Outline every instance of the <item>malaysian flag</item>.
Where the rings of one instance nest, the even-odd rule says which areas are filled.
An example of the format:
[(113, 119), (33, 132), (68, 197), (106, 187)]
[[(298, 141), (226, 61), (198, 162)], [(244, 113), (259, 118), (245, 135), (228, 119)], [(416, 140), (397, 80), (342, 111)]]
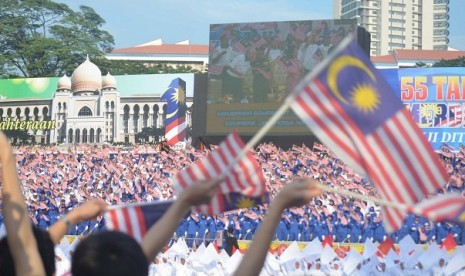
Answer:
[(223, 71), (224, 67), (223, 65), (209, 65), (208, 69), (208, 73), (212, 75), (221, 75)]
[(288, 72), (297, 74), (301, 72), (302, 69), (300, 65), (297, 60), (289, 60), (285, 62), (287, 63), (286, 64), (287, 70)]
[(179, 142), (184, 140), (186, 136), (186, 125), (185, 121), (186, 105), (185, 101), (186, 97), (186, 82), (179, 78), (175, 78), (171, 83), (168, 89), (164, 93), (161, 97), (161, 101), (167, 101), (166, 117), (165, 124), (165, 137), (167, 142), (170, 146), (174, 145)]
[(245, 54), (247, 51), (246, 47), (245, 47), (241, 41), (237, 41), (233, 46), (232, 49), (237, 52)]
[(173, 185), (176, 191), (180, 192), (188, 186), (199, 180), (209, 180), (221, 175), (226, 178), (221, 182), (216, 196), (213, 197), (210, 205), (202, 205), (195, 208), (197, 212), (211, 215), (230, 210), (248, 207), (269, 202), (268, 194), (264, 176), (253, 154), (249, 151), (241, 160), (236, 160), (242, 152), (244, 144), (235, 130), (226, 137), (224, 141), (220, 143), (218, 149), (214, 151), (209, 155), (176, 174), (173, 178)]
[(276, 63), (279, 67), (281, 71), (286, 72), (287, 72), (287, 68), (286, 65), (282, 59), (283, 58), (279, 58), (277, 59), (276, 59), (275, 63), (276, 61)]
[(115, 206), (106, 212), (104, 215), (106, 225), (106, 229), (125, 233), (140, 242), (146, 233), (150, 228), (153, 225), (160, 219), (173, 202), (172, 200), (168, 201), (157, 201), (145, 204), (136, 204)]
[(291, 26), (289, 30), (289, 32), (295, 39), (303, 41), (305, 40), (305, 36), (306, 26), (304, 25), (300, 25), (296, 26)]
[(252, 67), (252, 70), (263, 76), (265, 79), (270, 80), (271, 80), (271, 73), (261, 68), (257, 67)]
[(252, 47), (254, 48), (258, 48), (267, 43), (266, 42), (261, 36), (258, 40), (254, 41)]
[(301, 70), (300, 65), (299, 65), (297, 60), (285, 59), (280, 58), (276, 60), (276, 64), (279, 66), (280, 70), (285, 72), (298, 74)]
[[(401, 203), (411, 206), (423, 199), (426, 195), (434, 192), (447, 183), (448, 175), (424, 135), (414, 122), (408, 110), (404, 108), (399, 98), (390, 90), (390, 86), (383, 78), (356, 43), (345, 40), (338, 51), (333, 53), (333, 58), (323, 64), (327, 64), (315, 77), (310, 73), (296, 88), (297, 95), (292, 107), (295, 112), (325, 145), (347, 164), (360, 174), (371, 180), (381, 197), (387, 201)], [(384, 224), (387, 231), (392, 232), (402, 224), (405, 212), (392, 208), (384, 208), (383, 213)]]
[(322, 52), (319, 48), (314, 54), (312, 57), (313, 60), (318, 63), (322, 61), (324, 57)]
[(463, 123), (462, 124), (463, 118), (463, 109), (461, 104), (459, 103), (449, 103), (445, 109), (439, 114), (436, 116), (435, 121), (437, 121), (435, 125), (436, 127), (440, 126), (441, 127), (448, 127), (453, 128), (458, 127), (462, 127)]
[(447, 193), (430, 198), (423, 201), (417, 204), (413, 209), (415, 214), (421, 214), (426, 217), (432, 220), (437, 221), (447, 221), (460, 224), (465, 226), (465, 196), (459, 194), (451, 193)]
[(410, 106), (412, 115), (417, 122), (419, 123), (420, 127), (446, 127), (455, 128), (463, 126), (463, 106), (459, 103), (421, 103), (419, 104), (413, 104)]

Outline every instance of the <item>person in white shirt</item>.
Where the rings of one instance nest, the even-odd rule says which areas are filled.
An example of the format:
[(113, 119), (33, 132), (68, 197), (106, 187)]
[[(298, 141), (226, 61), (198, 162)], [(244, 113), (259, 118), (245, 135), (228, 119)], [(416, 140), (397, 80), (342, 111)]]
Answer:
[(270, 48), (267, 48), (266, 51), (266, 55), (270, 63), (283, 56), (283, 52), (280, 46), (281, 46), (281, 42), (279, 39), (279, 37), (274, 37), (271, 42)]
[(309, 72), (315, 67), (318, 62), (318, 60), (314, 58), (314, 56), (319, 49), (318, 45), (316, 44), (317, 40), (317, 36), (311, 32), (309, 32), (306, 36), (306, 41), (300, 45), (298, 52), (298, 59), (301, 63), (305, 74)]
[(235, 56), (231, 46), (230, 45), (228, 36), (223, 34), (220, 39), (220, 43), (215, 49), (215, 51), (212, 56), (212, 64), (215, 65), (227, 65), (231, 62), (234, 57)]
[(243, 81), (246, 75), (251, 68), (250, 62), (254, 60), (256, 56), (255, 48), (249, 48), (245, 56), (244, 54), (240, 54), (234, 57), (230, 64), (225, 66), (225, 70), (222, 87), (223, 85), (223, 96), (229, 95), (232, 96), (233, 102), (237, 103), (241, 101), (244, 96), (243, 85)]

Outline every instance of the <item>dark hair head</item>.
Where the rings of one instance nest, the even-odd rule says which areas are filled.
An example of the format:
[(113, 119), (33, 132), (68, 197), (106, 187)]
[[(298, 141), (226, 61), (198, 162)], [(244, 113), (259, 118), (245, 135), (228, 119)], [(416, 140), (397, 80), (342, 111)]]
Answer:
[(72, 266), (71, 271), (73, 276), (113, 275), (122, 275), (144, 276), (148, 275), (148, 262), (146, 259), (141, 247), (135, 239), (123, 233), (114, 231), (104, 231), (89, 236), (81, 241), (78, 245), (72, 257)]
[(229, 226), (227, 230), (228, 230), (229, 233), (233, 233), (234, 232), (234, 228), (230, 226)]
[[(54, 275), (55, 271), (55, 260), (54, 245), (52, 241), (48, 232), (37, 227), (33, 227), (33, 233), (36, 240), (37, 245), (40, 256), (45, 269), (46, 275)], [(0, 275), (5, 276), (12, 275), (16, 275), (13, 259), (10, 252), (6, 236), (0, 240)]]

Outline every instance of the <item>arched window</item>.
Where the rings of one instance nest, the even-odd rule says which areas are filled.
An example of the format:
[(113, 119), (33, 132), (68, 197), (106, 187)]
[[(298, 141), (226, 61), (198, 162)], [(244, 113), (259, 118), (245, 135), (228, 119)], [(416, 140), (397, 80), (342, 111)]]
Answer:
[(83, 107), (79, 110), (78, 117), (89, 117), (93, 116), (92, 112), (90, 108), (86, 106)]

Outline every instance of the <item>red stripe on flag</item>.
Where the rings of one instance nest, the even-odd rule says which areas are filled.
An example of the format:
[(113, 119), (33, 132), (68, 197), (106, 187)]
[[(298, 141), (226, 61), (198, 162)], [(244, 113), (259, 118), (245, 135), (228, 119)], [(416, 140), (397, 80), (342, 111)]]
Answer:
[[(322, 115), (316, 114), (313, 110), (313, 106), (316, 105), (324, 111), (325, 119), (329, 120), (336, 128), (343, 129), (343, 124), (335, 117), (333, 113), (329, 112), (312, 91), (310, 87), (306, 87), (305, 90), (306, 94), (302, 95), (296, 99), (296, 102), (301, 109), (321, 128), (321, 133), (329, 138), (343, 152), (352, 159), (354, 163), (359, 163), (359, 157), (346, 141), (342, 140), (340, 136), (336, 135), (332, 128), (322, 120)], [(306, 100), (303, 96), (307, 96), (311, 99)]]
[[(402, 164), (407, 170), (408, 171), (413, 174), (413, 181), (416, 183), (420, 183), (423, 181), (421, 176), (418, 172), (418, 170), (414, 168), (414, 164), (411, 164), (413, 163), (404, 161), (409, 159), (407, 155), (406, 156), (406, 151), (405, 147), (409, 146), (408, 145), (404, 143), (400, 143), (398, 139), (396, 139), (397, 135), (400, 135), (397, 133), (393, 133), (393, 131), (386, 129), (385, 133), (388, 138), (396, 149), (400, 156), (403, 161)], [(398, 120), (398, 118), (394, 116), (392, 124), (396, 124)], [(422, 192), (427, 193), (422, 187)], [(418, 200), (419, 196), (416, 196), (417, 201)]]
[(134, 236), (133, 229), (133, 228), (129, 214), (127, 208), (122, 208), (120, 209), (122, 213), (124, 218), (125, 224), (127, 227), (127, 234), (132, 237)]
[[(253, 194), (259, 196), (267, 193), (265, 179), (260, 169), (257, 162), (252, 154), (246, 153), (240, 160), (236, 160), (243, 151), (244, 144), (236, 132), (233, 132), (220, 144), (219, 148), (210, 155), (195, 163), (190, 167), (178, 173), (173, 181), (175, 189), (179, 191), (199, 180), (208, 180), (223, 173), (226, 178), (220, 185), (217, 194), (211, 204), (207, 206), (204, 205), (195, 207), (195, 210), (201, 210), (209, 214), (217, 214), (225, 209), (224, 194), (232, 192), (239, 193), (245, 196), (249, 197)], [(230, 166), (234, 161), (234, 167)]]
[(134, 209), (136, 213), (140, 231), (142, 238), (145, 235), (146, 231), (147, 231), (144, 217), (142, 211), (140, 207), (136, 206)]
[(111, 210), (110, 212), (111, 220), (113, 224), (114, 230), (119, 231), (120, 231), (120, 227), (119, 220), (118, 220), (116, 212), (120, 211), (118, 210)]

